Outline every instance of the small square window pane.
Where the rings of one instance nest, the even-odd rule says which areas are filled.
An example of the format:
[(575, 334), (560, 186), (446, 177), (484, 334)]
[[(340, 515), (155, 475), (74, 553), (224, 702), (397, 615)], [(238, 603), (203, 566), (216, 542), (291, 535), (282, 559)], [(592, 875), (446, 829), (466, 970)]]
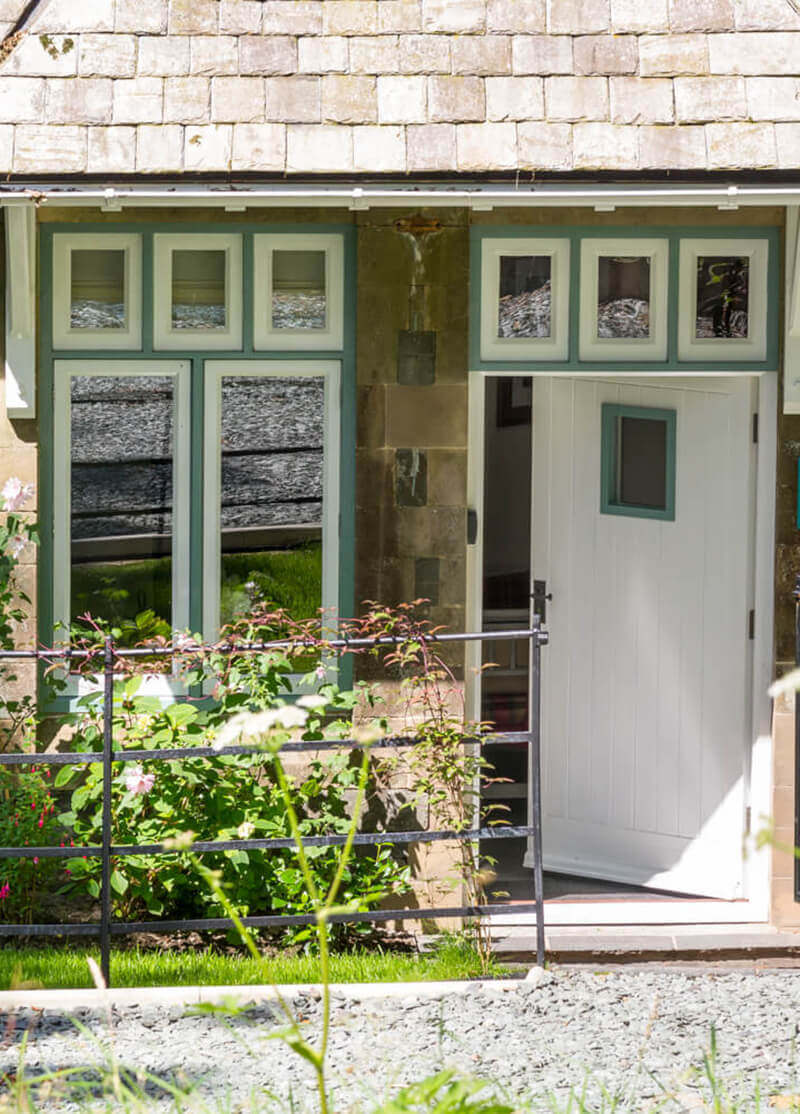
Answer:
[(71, 383), (70, 445), (71, 449), (71, 618), (74, 623), (87, 613), (123, 628), (133, 642), (140, 640), (142, 628), (153, 634), (170, 635), (172, 615), (172, 570), (174, 419), (175, 398), (173, 382), (166, 376), (74, 376)]
[(598, 283), (597, 338), (646, 338), (650, 336), (651, 262), (650, 256), (624, 257), (602, 256), (598, 259)]
[(617, 503), (625, 505), (662, 510), (667, 509), (667, 424), (666, 420), (624, 416), (618, 419), (618, 460)]
[(125, 285), (125, 252), (121, 250), (95, 250), (75, 249), (71, 251), (70, 270), (71, 287), (70, 296), (70, 329), (123, 329), (126, 324)]
[(552, 321), (551, 284), (552, 258), (548, 255), (535, 256), (500, 256), (500, 271), (498, 319), (498, 338), (546, 338), (551, 336)]
[(204, 330), (224, 329), (226, 325), (226, 252), (221, 250), (191, 250), (180, 249), (172, 251), (172, 298), (171, 329)]
[(749, 331), (749, 279), (750, 261), (748, 257), (726, 256), (697, 256), (697, 281), (695, 337), (699, 339), (712, 338), (730, 338), (747, 339)]
[(273, 329), (288, 330), (325, 329), (327, 320), (326, 277), (326, 255), (325, 251), (305, 250), (275, 250), (272, 254), (272, 266), (271, 317)]

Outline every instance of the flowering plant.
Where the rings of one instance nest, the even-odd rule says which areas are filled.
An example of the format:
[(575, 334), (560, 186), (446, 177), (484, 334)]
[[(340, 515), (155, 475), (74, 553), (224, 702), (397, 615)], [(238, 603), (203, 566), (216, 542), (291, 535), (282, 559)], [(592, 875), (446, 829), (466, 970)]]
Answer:
[[(51, 773), (48, 768), (36, 765), (17, 769), (2, 768), (0, 787), (0, 845), (8, 847), (41, 846), (54, 846), (65, 841), (64, 832), (56, 817)], [(31, 857), (22, 859), (8, 859), (0, 861), (0, 923), (31, 923), (43, 897), (53, 893), (55, 879), (65, 874), (63, 862), (57, 859)]]
[[(22, 554), (29, 542), (38, 542), (37, 524), (28, 520), (20, 513), (33, 496), (33, 485), (24, 483), (17, 477), (10, 477), (0, 491), (0, 511), (5, 512), (4, 522), (0, 514), (0, 649), (13, 649), (14, 626), (27, 618), (25, 607), (31, 604), (30, 599), (14, 580)], [(0, 736), (0, 749), (7, 749), (24, 721), (35, 712), (32, 697), (12, 699), (8, 696), (10, 684), (18, 679), (16, 674), (0, 660), (0, 721), (6, 721)]]

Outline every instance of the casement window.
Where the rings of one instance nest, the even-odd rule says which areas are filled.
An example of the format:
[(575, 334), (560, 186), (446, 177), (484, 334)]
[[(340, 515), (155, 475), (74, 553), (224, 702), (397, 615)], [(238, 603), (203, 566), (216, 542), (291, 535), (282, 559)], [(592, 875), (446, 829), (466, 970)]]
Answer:
[(470, 325), (470, 362), (474, 370), (524, 369), (533, 371), (634, 370), (631, 365), (665, 371), (749, 371), (778, 369), (778, 280), (779, 242), (776, 228), (741, 229), (732, 237), (730, 229), (687, 230), (654, 227), (643, 237), (641, 227), (472, 227), (472, 309)]
[(260, 601), (268, 600), (300, 619), (351, 609), (345, 574), (352, 562), (351, 496), (353, 479), (352, 444), (343, 447), (341, 427), (353, 428), (353, 351), (345, 351), (345, 232), (163, 232), (156, 226), (140, 231), (46, 231), (43, 237), (43, 282), (52, 281), (52, 314), (41, 345), (47, 374), (43, 377), (44, 513), (52, 522), (52, 541), (46, 532), (40, 609), (43, 640), (58, 637), (87, 614), (125, 630), (126, 639), (190, 630), (209, 639)]

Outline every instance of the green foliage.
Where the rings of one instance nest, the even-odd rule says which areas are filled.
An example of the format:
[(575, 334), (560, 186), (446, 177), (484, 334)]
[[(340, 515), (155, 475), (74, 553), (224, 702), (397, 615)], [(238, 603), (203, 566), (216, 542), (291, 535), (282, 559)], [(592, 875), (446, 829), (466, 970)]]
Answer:
[[(40, 766), (22, 767), (5, 767), (0, 767), (0, 847), (56, 846), (64, 841), (64, 832), (56, 816), (49, 769)], [(52, 892), (56, 880), (64, 875), (64, 864), (59, 859), (29, 857), (24, 859), (0, 859), (0, 920), (6, 923), (31, 923), (43, 896)]]
[[(0, 493), (0, 508), (5, 510), (4, 521), (0, 521), (0, 649), (14, 649), (14, 628), (26, 620), (31, 600), (16, 582), (21, 555), (28, 544), (38, 542), (37, 525), (18, 512), (33, 493), (32, 486), (24, 486), (17, 478), (10, 478)], [(8, 749), (15, 742), (23, 726), (35, 714), (35, 704), (31, 696), (16, 697), (9, 695), (18, 677), (13, 667), (5, 661), (0, 660), (0, 750)]]

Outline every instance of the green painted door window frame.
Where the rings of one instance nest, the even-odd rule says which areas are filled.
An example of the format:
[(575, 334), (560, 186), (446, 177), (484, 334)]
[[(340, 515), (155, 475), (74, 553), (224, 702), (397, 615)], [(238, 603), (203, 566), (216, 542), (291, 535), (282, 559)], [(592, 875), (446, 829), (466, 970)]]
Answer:
[[(600, 512), (604, 514), (669, 521), (675, 521), (676, 459), (676, 411), (669, 409), (659, 409), (619, 404), (604, 403), (602, 407), (601, 426), (601, 499)], [(665, 504), (663, 508), (623, 502), (620, 497), (620, 436), (624, 418), (663, 422), (666, 428), (665, 475)]]
[[(550, 374), (591, 371), (632, 374), (637, 368), (649, 372), (707, 372), (731, 374), (778, 370), (779, 348), (781, 230), (777, 227), (759, 226), (704, 227), (650, 225), (643, 221), (635, 225), (619, 226), (592, 226), (523, 225), (473, 226), (470, 230), (470, 302), (469, 343), (470, 371), (531, 371)], [(580, 294), (581, 286), (580, 241), (588, 239), (639, 239), (645, 236), (650, 239), (668, 239), (669, 245), (667, 316), (667, 356), (661, 361), (583, 361), (579, 359)], [(758, 361), (724, 360), (678, 360), (678, 315), (680, 280), (679, 256), (681, 239), (719, 240), (722, 253), (725, 240), (753, 239), (766, 241), (768, 246), (767, 283), (767, 358)], [(565, 359), (514, 359), (512, 352), (502, 360), (482, 361), (480, 339), (482, 298), (481, 277), (482, 243), (494, 239), (554, 239), (570, 243), (568, 355)], [(486, 297), (495, 297), (495, 292), (485, 292)]]
[[(356, 241), (354, 225), (332, 224), (199, 223), (167, 221), (51, 223), (39, 225), (40, 276), (39, 387), (40, 423), (39, 494), (41, 542), (39, 554), (38, 605), (39, 642), (49, 646), (55, 637), (52, 585), (55, 561), (69, 559), (68, 555), (54, 553), (54, 518), (53, 449), (55, 416), (53, 406), (54, 364), (56, 360), (187, 360), (191, 363), (190, 624), (193, 631), (202, 631), (203, 493), (203, 455), (205, 368), (206, 360), (254, 361), (335, 360), (341, 364), (340, 389), (339, 530), (335, 543), (339, 546), (338, 614), (354, 615), (356, 392), (355, 369)], [(343, 340), (341, 350), (255, 350), (253, 340), (253, 280), (254, 236), (259, 233), (336, 234), (343, 236), (344, 260)], [(153, 237), (155, 233), (197, 233), (234, 233), (242, 235), (243, 333), (241, 348), (232, 351), (191, 349), (162, 351), (153, 347), (153, 309), (154, 285)], [(103, 234), (134, 233), (142, 237), (142, 335), (139, 349), (55, 349), (53, 338), (53, 235), (66, 232), (86, 236), (93, 249), (101, 246)], [(40, 702), (45, 712), (69, 711), (75, 698), (60, 697), (45, 703), (46, 690), (40, 685)], [(351, 658), (343, 657), (341, 681), (347, 687), (352, 669)]]

